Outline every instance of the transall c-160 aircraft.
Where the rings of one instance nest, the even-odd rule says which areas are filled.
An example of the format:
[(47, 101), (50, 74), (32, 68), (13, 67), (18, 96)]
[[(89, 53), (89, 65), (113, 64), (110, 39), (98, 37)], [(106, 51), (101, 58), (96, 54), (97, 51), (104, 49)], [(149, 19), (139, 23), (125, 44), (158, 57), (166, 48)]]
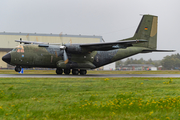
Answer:
[(158, 17), (151, 15), (143, 15), (140, 23), (133, 37), (121, 40), (114, 42), (103, 43), (81, 44), (53, 44), (38, 42), (18, 40), (14, 40), (17, 42), (20, 42), (20, 45), (15, 48), (11, 51), (2, 57), (2, 60), (11, 65), (16, 66), (15, 69), (16, 72), (20, 72), (22, 68), (41, 67), (48, 68), (56, 68), (56, 73), (60, 75), (61, 74), (70, 74), (71, 70), (73, 75), (78, 75), (80, 72), (80, 75), (85, 75), (88, 69), (94, 69), (116, 61), (139, 53), (160, 52), (173, 52), (173, 50), (157, 50), (157, 23)]

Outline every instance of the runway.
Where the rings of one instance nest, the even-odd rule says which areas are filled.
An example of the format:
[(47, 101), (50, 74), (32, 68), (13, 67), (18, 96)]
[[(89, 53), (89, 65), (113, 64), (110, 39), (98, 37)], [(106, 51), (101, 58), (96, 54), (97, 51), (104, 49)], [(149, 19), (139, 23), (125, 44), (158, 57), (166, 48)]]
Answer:
[(116, 78), (127, 77), (172, 77), (172, 78), (176, 77), (180, 77), (180, 74), (95, 74), (79, 75), (64, 75), (48, 74), (0, 74), (0, 78), (98, 78), (96, 77), (101, 78), (116, 77)]

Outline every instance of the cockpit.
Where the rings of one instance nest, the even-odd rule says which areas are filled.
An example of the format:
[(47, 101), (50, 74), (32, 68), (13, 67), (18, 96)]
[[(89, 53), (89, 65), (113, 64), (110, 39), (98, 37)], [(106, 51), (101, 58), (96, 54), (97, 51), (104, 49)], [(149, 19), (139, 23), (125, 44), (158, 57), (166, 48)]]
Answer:
[(19, 45), (11, 51), (16, 52), (24, 53), (24, 47), (21, 45)]

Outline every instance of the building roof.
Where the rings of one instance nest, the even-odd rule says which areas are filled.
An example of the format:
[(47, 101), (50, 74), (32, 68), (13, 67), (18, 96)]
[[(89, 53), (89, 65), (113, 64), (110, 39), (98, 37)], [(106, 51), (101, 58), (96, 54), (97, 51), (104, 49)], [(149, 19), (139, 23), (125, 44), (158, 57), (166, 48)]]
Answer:
[(80, 35), (82, 34), (77, 35), (63, 34), (55, 34), (49, 33), (51, 34), (39, 33), (24, 33), (18, 32), (20, 33), (10, 32), (0, 32), (0, 35), (18, 35), (33, 36), (51, 36), (60, 37), (58, 36), (65, 37), (78, 37), (93, 38), (98, 38), (102, 39), (102, 36), (90, 35)]

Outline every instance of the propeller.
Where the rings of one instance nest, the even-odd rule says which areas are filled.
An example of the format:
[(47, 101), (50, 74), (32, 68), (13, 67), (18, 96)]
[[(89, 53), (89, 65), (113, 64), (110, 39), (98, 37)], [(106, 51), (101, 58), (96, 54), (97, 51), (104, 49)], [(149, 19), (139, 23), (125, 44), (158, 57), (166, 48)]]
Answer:
[(64, 63), (67, 64), (69, 60), (68, 61), (68, 57), (66, 51), (66, 46), (60, 46), (60, 49), (63, 50), (63, 55)]
[(71, 45), (72, 44), (72, 40), (70, 38), (69, 44)]
[(63, 50), (63, 59), (65, 64), (67, 64), (69, 60), (68, 61), (68, 57), (66, 51), (66, 47), (63, 43), (63, 40), (61, 39), (62, 33), (62, 31), (59, 35), (60, 39), (62, 43), (62, 45), (60, 47), (61, 50)]
[(65, 49), (63, 53), (64, 59), (64, 63), (67, 64), (69, 60), (68, 61), (68, 57), (66, 52)]
[(29, 34), (28, 35), (27, 33), (26, 38), (29, 42)]
[[(20, 38), (20, 41), (22, 41), (22, 38)], [(19, 43), (22, 44), (22, 42)]]
[(59, 34), (60, 40), (63, 46), (63, 40), (61, 39), (62, 33), (62, 32)]
[(38, 42), (38, 37), (36, 37), (36, 42)]

